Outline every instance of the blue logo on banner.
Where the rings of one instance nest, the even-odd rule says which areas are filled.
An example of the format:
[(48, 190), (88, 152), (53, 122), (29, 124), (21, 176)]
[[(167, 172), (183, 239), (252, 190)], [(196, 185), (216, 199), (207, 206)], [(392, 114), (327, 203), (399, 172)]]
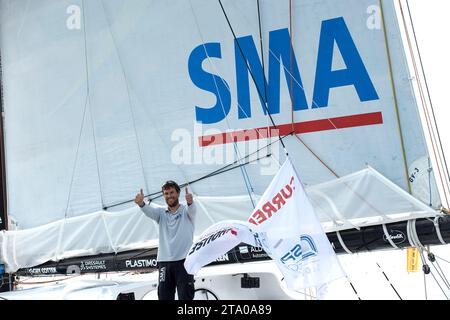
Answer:
[(302, 235), (300, 238), (300, 242), (297, 244), (283, 256), (280, 260), (283, 264), (291, 265), (294, 264), (296, 265), (309, 258), (317, 255), (318, 251), (316, 246), (311, 236), (307, 235)]

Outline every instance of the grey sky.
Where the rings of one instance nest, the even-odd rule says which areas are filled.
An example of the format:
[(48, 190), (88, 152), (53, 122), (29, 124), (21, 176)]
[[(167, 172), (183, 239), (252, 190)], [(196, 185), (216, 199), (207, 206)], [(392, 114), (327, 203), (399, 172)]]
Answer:
[(435, 110), (437, 121), (447, 158), (450, 157), (450, 128), (448, 121), (450, 117), (448, 95), (449, 91), (448, 86), (448, 80), (450, 68), (450, 62), (448, 52), (450, 48), (448, 33), (449, 29), (448, 22), (448, 16), (450, 12), (450, 2), (447, 0), (409, 0), (410, 5), (425, 69)]

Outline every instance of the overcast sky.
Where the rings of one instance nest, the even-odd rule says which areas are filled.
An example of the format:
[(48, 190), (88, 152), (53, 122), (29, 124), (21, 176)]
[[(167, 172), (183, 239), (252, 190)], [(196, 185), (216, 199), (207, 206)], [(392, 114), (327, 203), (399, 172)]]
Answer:
[(409, 0), (411, 10), (415, 25), (418, 40), (427, 77), (438, 124), (446, 155), (448, 162), (450, 159), (450, 126), (448, 122), (450, 118), (448, 95), (450, 91), (449, 70), (450, 72), (450, 57), (449, 50), (450, 46), (449, 25), (450, 1), (446, 0)]

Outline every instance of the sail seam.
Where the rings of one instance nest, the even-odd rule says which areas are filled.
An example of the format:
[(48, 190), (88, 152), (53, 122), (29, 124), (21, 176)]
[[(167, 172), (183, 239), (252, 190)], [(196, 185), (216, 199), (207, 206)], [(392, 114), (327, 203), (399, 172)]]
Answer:
[(129, 85), (123, 64), (116, 42), (111, 26), (105, 6), (103, 0), (101, 2), (106, 21), (107, 21), (108, 29), (112, 39), (117, 57), (119, 61), (125, 84), (128, 100), (131, 117), (133, 125), (134, 133), (136, 138), (136, 142), (143, 176), (143, 178), (147, 191), (149, 191), (149, 187), (147, 179), (143, 160), (140, 140), (137, 132), (135, 114), (134, 116), (133, 105), (132, 100), (130, 94), (130, 89)]
[[(87, 42), (86, 20), (85, 17), (85, 0), (82, 1), (83, 23), (84, 40), (85, 58), (86, 76), (87, 92), (87, 102), (89, 105), (89, 112), (91, 123), (93, 139), (95, 155), (96, 162), (96, 166), (98, 178), (98, 182), (100, 194), (101, 207), (105, 206), (104, 205), (104, 200), (102, 184), (101, 179), (100, 170), (98, 158), (98, 153), (96, 137), (95, 132), (94, 118), (93, 117), (91, 99), (90, 92), (89, 69)], [(80, 138), (81, 140), (81, 135)]]

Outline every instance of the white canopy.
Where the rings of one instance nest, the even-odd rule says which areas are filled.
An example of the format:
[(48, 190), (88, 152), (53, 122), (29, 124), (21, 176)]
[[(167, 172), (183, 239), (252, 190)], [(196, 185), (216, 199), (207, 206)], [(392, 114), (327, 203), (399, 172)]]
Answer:
[[(8, 231), (0, 233), (0, 260), (5, 262), (7, 271), (12, 272), (20, 268), (32, 267), (51, 260), (55, 261), (66, 258), (153, 247), (158, 246), (158, 233), (156, 224), (142, 213), (138, 206), (118, 212), (101, 211), (86, 215), (61, 220), (41, 226), (24, 230)], [(322, 184), (306, 187), (307, 192), (318, 216), (326, 232), (362, 227), (377, 224), (390, 223), (403, 220), (435, 216), (435, 211), (410, 195), (384, 177), (371, 167), (354, 174)], [(246, 220), (253, 208), (248, 195), (228, 197), (194, 197), (198, 207), (195, 235), (198, 235), (212, 224), (226, 219)]]

